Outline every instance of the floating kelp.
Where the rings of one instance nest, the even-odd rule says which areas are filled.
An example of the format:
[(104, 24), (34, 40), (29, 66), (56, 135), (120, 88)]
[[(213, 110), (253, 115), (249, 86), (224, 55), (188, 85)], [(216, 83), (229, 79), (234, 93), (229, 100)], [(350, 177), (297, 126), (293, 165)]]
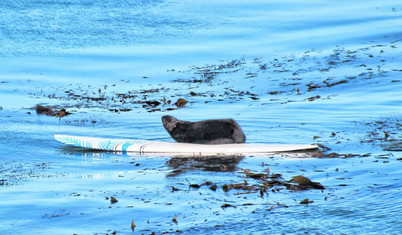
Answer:
[(115, 197), (111, 196), (110, 199), (111, 204), (117, 203), (118, 201)]
[(299, 185), (289, 184), (286, 185), (288, 189), (293, 190), (299, 190), (318, 189), (326, 189), (321, 184), (317, 182), (313, 182), (309, 179), (306, 177), (299, 175), (298, 176), (294, 176), (289, 182), (296, 183)]
[[(223, 192), (228, 193), (234, 190), (235, 195), (249, 194), (253, 194), (258, 193), (261, 198), (268, 194), (268, 188), (272, 192), (276, 192), (285, 189), (292, 191), (299, 191), (306, 190), (319, 189), (323, 190), (326, 188), (318, 182), (313, 182), (308, 178), (304, 176), (299, 175), (294, 177), (288, 181), (284, 180), (280, 180), (282, 174), (272, 174), (272, 176), (268, 175), (271, 173), (254, 173), (250, 174), (250, 170), (246, 169), (238, 173), (247, 175), (245, 176), (251, 179), (254, 183), (250, 184), (247, 180), (239, 183), (226, 183), (222, 184), (221, 188)], [(212, 191), (216, 191), (218, 187), (218, 183), (207, 181), (201, 184), (197, 184), (191, 183), (186, 179), (188, 183), (190, 188), (194, 188), (198, 189), (204, 186), (213, 185), (209, 187)], [(172, 186), (172, 192), (180, 190)], [(227, 205), (222, 208), (231, 207)], [(311, 203), (310, 201), (307, 203)]]
[(40, 115), (52, 116), (59, 117), (64, 117), (71, 114), (72, 113), (67, 112), (66, 109), (63, 108), (58, 111), (54, 111), (52, 108), (43, 106), (41, 105), (37, 105), (35, 108), (37, 114)]

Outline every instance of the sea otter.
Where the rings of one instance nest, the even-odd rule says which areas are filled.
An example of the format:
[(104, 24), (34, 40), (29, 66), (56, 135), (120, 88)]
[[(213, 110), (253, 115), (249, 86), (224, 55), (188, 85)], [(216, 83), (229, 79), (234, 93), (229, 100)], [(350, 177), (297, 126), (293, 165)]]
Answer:
[(172, 116), (166, 115), (161, 118), (164, 127), (171, 137), (178, 142), (185, 143), (210, 144), (224, 144), (245, 143), (246, 138), (243, 132), (238, 124), (235, 120), (231, 119), (218, 119), (206, 120), (194, 122), (179, 120)]

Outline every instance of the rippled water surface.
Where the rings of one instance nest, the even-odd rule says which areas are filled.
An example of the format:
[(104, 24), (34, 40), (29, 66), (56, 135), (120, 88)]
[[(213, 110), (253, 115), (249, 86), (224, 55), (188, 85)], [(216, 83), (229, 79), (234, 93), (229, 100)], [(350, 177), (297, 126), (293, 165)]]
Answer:
[[(0, 172), (0, 231), (5, 234), (128, 234), (132, 233), (263, 234), (398, 234), (401, 230), (402, 120), (402, 4), (398, 1), (162, 1), (91, 1), (77, 0), (49, 1), (1, 0), (0, 5)], [(270, 143), (321, 144), (330, 149), (317, 153), (268, 154), (264, 156), (231, 156), (201, 157), (141, 156), (89, 151), (63, 146), (53, 139), (56, 134), (172, 141), (161, 124), (160, 117), (167, 114), (193, 121), (214, 118), (235, 118), (246, 134), (248, 143)], [(286, 183), (299, 174), (321, 184), (325, 189), (292, 190), (278, 183), (264, 191), (262, 185), (270, 180)], [(61, 118), (36, 114), (35, 107), (39, 104), (57, 110), (64, 108), (72, 114)], [(254, 179), (244, 173), (268, 173), (271, 177), (281, 173), (280, 178)], [(173, 105), (180, 97), (189, 101), (183, 108)], [(226, 185), (241, 185), (240, 189), (225, 190)], [(299, 204), (304, 199), (308, 199), (309, 204)], [(111, 196), (119, 201), (111, 204)]]

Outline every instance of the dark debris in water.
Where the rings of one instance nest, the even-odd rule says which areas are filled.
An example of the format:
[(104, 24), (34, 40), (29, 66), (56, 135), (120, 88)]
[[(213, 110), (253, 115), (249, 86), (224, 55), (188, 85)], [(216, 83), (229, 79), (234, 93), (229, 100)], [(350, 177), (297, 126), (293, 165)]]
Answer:
[(60, 217), (65, 216), (71, 215), (70, 214), (70, 212), (68, 212), (64, 209), (62, 210), (61, 210), (56, 213), (49, 213), (42, 215), (42, 218), (45, 219), (51, 219)]
[[(201, 66), (195, 66), (191, 67), (188, 71), (180, 71), (180, 73), (192, 73), (199, 78), (181, 79), (177, 79), (173, 82), (196, 83), (210, 83), (214, 81), (220, 74), (234, 73), (240, 70), (246, 65), (246, 60), (243, 56), (242, 58), (233, 60), (228, 62), (224, 62), (221, 64), (216, 64)], [(174, 69), (169, 71), (175, 71)]]
[[(369, 144), (378, 147), (382, 148), (383, 151), (402, 151), (402, 120), (400, 116), (394, 116), (390, 115), (390, 116), (379, 118), (381, 119), (370, 121), (356, 121), (352, 131), (341, 131), (333, 132), (328, 136), (337, 144), (348, 141), (352, 138), (356, 138), (361, 144)], [(331, 158), (338, 157), (348, 158), (349, 157), (366, 157), (370, 154), (350, 154), (327, 153), (329, 149), (323, 150), (325, 151), (315, 153), (314, 156), (317, 157)], [(312, 138), (318, 140), (322, 137), (316, 136)], [(356, 137), (352, 136), (356, 135)]]
[(117, 203), (118, 201), (115, 197), (111, 196), (110, 199), (110, 203), (113, 204)]
[[(282, 189), (286, 189), (292, 191), (301, 191), (305, 190), (318, 189), (323, 190), (326, 188), (318, 182), (314, 182), (304, 176), (299, 175), (293, 177), (290, 181), (282, 180), (280, 174), (274, 174), (273, 173), (271, 177), (269, 171), (266, 173), (254, 173), (250, 176), (250, 170), (246, 169), (237, 173), (243, 176), (243, 173), (246, 178), (250, 178), (254, 181), (251, 183), (247, 180), (237, 183), (215, 183), (208, 181), (204, 183), (200, 184), (191, 183), (186, 179), (188, 183), (190, 188), (200, 189), (203, 186), (207, 186), (212, 185), (210, 188), (211, 190), (216, 191), (219, 184), (223, 192), (227, 193), (230, 191), (237, 191), (233, 194), (237, 195), (246, 194), (257, 194), (261, 197), (264, 197), (264, 195), (268, 194), (268, 190), (275, 192), (281, 191)], [(224, 204), (221, 208), (231, 207), (232, 205), (228, 204)], [(173, 186), (172, 187), (172, 192), (180, 190)], [(252, 177), (257, 175), (259, 177)]]
[[(163, 95), (166, 94), (172, 89), (168, 88), (160, 88), (137, 90), (131, 90), (124, 93), (118, 92), (118, 93), (110, 91), (110, 92), (106, 89), (95, 92), (90, 89), (96, 89), (89, 86), (87, 91), (81, 88), (65, 90), (64, 92), (54, 93), (48, 96), (41, 94), (31, 94), (38, 96), (44, 96), (50, 99), (54, 99), (68, 101), (70, 102), (69, 106), (80, 109), (87, 109), (96, 108), (105, 109), (111, 112), (118, 113), (144, 109), (148, 112), (161, 112), (175, 110), (184, 107), (189, 101), (183, 98), (175, 98), (177, 95), (172, 95), (170, 99)], [(54, 108), (39, 105), (35, 107), (38, 114), (43, 114), (49, 116), (55, 116), (62, 117), (71, 114), (63, 108), (59, 111), (54, 111)], [(108, 85), (103, 86), (108, 88)], [(64, 88), (58, 88), (62, 90)]]
[(226, 203), (222, 205), (221, 208), (224, 209), (230, 207), (236, 208), (237, 207), (231, 204)]
[(133, 233), (135, 230), (136, 225), (135, 224), (133, 219), (131, 223), (131, 229)]
[(49, 178), (57, 176), (58, 175), (50, 174), (47, 172), (50, 168), (48, 163), (44, 162), (40, 163), (27, 163), (11, 162), (0, 165), (0, 187), (6, 187), (23, 184), (23, 183), (32, 179)]
[(344, 158), (361, 157), (367, 157), (371, 154), (359, 154), (347, 153), (345, 154), (333, 152), (329, 153), (318, 151), (313, 153), (312, 152), (312, 157), (323, 158)]
[[(400, 68), (387, 68), (383, 67), (387, 54), (383, 49), (388, 46), (391, 54), (397, 48), (391, 43), (378, 46), (367, 47), (351, 50), (338, 47), (330, 52), (307, 51), (302, 54), (265, 60), (259, 57), (249, 60), (244, 57), (237, 59), (201, 66), (192, 66), (187, 70), (179, 71), (172, 69), (167, 72), (177, 74), (177, 78), (171, 80), (172, 84), (151, 84), (147, 88), (130, 85), (131, 81), (125, 81), (124, 87), (120, 84), (107, 84), (96, 86), (81, 87), (81, 85), (54, 88), (49, 95), (45, 91), (31, 92), (32, 96), (68, 101), (70, 106), (80, 109), (100, 108), (114, 113), (131, 112), (165, 112), (197, 104), (206, 104), (214, 102), (225, 102), (232, 103), (247, 99), (262, 105), (268, 105), (272, 103), (286, 104), (293, 102), (313, 102), (321, 100), (330, 99), (337, 94), (338, 90), (344, 86), (353, 87), (365, 83), (371, 79), (382, 77), (386, 83), (389, 73), (399, 73)], [(374, 55), (368, 62), (366, 57), (369, 52)], [(248, 84), (257, 84), (250, 87), (243, 86), (246, 79)], [(344, 68), (348, 72), (343, 74), (339, 72), (339, 68)], [(389, 82), (396, 83), (401, 80), (392, 78)], [(275, 97), (271, 99), (265, 99), (266, 95)], [(323, 92), (329, 95), (324, 96)]]
[(389, 145), (385, 146), (384, 145), (384, 150), (387, 151), (402, 151), (402, 142), (396, 142), (394, 143), (390, 143)]
[(300, 201), (300, 204), (309, 204), (315, 202), (313, 201), (312, 201), (306, 198), (307, 199), (302, 199), (304, 200)]
[(40, 115), (53, 116), (61, 118), (71, 114), (71, 113), (67, 111), (65, 110), (67, 109), (63, 108), (58, 111), (54, 111), (51, 107), (46, 107), (41, 105), (37, 105), (35, 108), (37, 114)]
[(368, 122), (363, 125), (369, 128), (365, 139), (360, 142), (371, 143), (376, 144), (381, 146), (384, 151), (402, 151), (402, 119), (399, 117), (390, 117), (372, 122)]
[(299, 185), (291, 185), (287, 186), (288, 189), (297, 190), (317, 189), (326, 189), (318, 182), (313, 182), (309, 179), (306, 177), (299, 175), (298, 176), (294, 176), (289, 182), (296, 183)]

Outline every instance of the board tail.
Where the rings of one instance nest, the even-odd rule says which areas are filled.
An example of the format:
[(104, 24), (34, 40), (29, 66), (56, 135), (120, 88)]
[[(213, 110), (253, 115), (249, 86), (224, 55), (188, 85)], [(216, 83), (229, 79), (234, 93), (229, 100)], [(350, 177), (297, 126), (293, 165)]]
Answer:
[(85, 148), (89, 149), (102, 150), (110, 151), (125, 152), (131, 150), (138, 153), (143, 145), (149, 143), (149, 141), (120, 139), (109, 139), (103, 138), (83, 137), (79, 136), (59, 135), (54, 135), (54, 137), (57, 141), (67, 145)]
[(93, 148), (92, 143), (85, 140), (85, 137), (81, 137), (79, 138), (74, 136), (60, 135), (54, 135), (54, 137), (57, 141), (62, 143), (68, 145), (79, 147), (82, 147), (91, 149)]

